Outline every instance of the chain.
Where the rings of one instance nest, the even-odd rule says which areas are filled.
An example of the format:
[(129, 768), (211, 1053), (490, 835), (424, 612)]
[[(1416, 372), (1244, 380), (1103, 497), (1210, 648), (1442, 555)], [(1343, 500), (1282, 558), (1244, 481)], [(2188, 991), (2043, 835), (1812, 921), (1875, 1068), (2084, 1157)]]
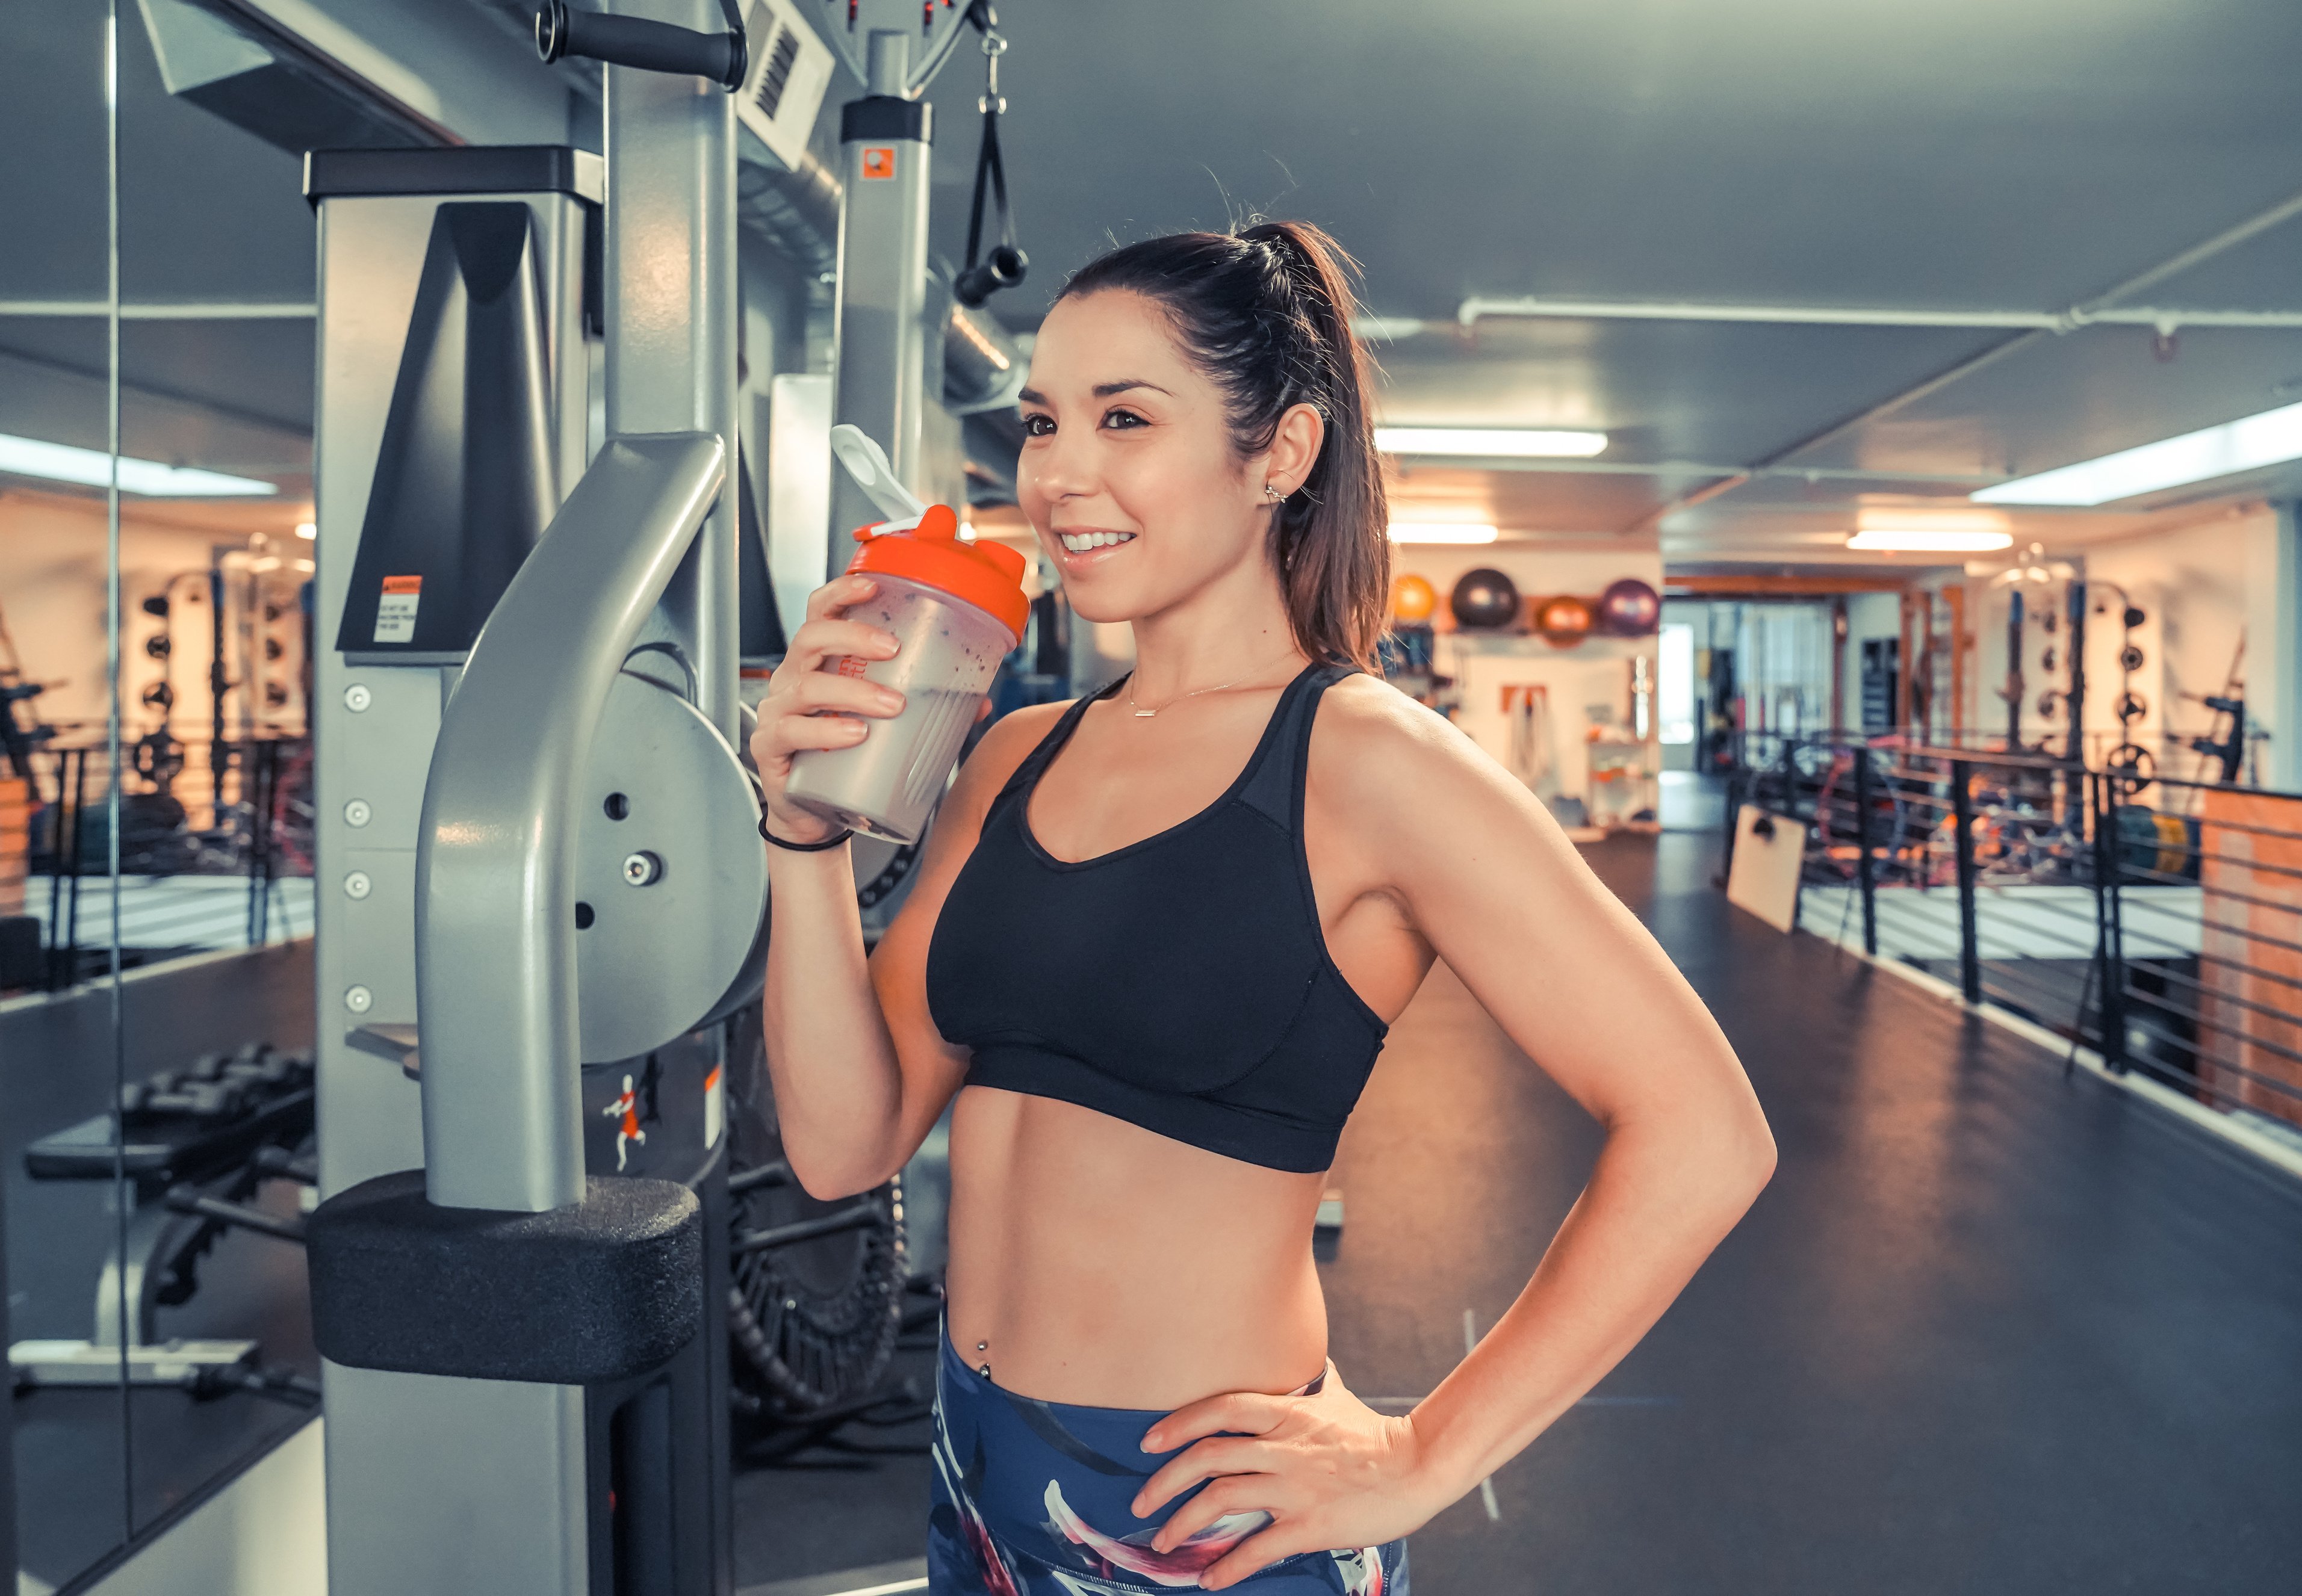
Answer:
[(996, 29), (996, 19), (987, 4), (983, 9), (987, 21), (981, 48), (987, 59), (987, 93), (979, 98), (979, 111), (987, 114), (1004, 113), (1008, 108), (1006, 100), (999, 93), (998, 74), (999, 57), (1008, 49), (1009, 41)]

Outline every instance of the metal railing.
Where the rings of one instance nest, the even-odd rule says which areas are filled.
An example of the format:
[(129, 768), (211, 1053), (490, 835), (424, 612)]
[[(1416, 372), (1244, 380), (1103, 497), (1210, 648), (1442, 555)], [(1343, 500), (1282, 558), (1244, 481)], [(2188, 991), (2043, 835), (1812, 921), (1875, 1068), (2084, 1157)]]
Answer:
[(1969, 1003), (1995, 1004), (2095, 1050), (2112, 1071), (2137, 1071), (2216, 1107), (2302, 1128), (2302, 795), (2084, 764), (2034, 751), (2007, 752), (1981, 739), (1746, 735), (1739, 741), (1729, 779), (1726, 844), (1730, 863), (1736, 812), (1747, 802), (1804, 826), (1799, 926), (1952, 980)]
[(309, 934), (313, 928), (311, 743), (306, 738), (262, 738), (205, 745), (221, 769), (216, 781), (185, 780), (181, 770), (124, 760), (119, 808), (118, 887), (113, 883), (111, 774), (106, 748), (98, 741), (66, 736), (34, 753), (24, 911), (42, 921), (43, 987), (56, 992), (109, 973), (116, 937), (122, 969), (197, 952), (254, 945)]

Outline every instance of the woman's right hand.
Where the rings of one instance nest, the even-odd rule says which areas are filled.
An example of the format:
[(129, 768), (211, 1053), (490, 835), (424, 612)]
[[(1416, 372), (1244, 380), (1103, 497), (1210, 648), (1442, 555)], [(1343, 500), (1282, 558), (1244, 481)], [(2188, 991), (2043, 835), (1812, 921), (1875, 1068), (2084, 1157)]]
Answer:
[(903, 711), (903, 695), (868, 679), (821, 669), (826, 658), (851, 655), (870, 662), (891, 658), (899, 649), (898, 639), (883, 628), (844, 617), (844, 610), (872, 595), (878, 585), (867, 573), (847, 573), (831, 580), (809, 596), (803, 625), (797, 628), (756, 710), (758, 725), (749, 745), (760, 777), (769, 826), (778, 836), (795, 843), (818, 842), (835, 834), (840, 827), (818, 814), (784, 800), (794, 755), (800, 751), (847, 748), (861, 743), (870, 731), (864, 717), (892, 718)]

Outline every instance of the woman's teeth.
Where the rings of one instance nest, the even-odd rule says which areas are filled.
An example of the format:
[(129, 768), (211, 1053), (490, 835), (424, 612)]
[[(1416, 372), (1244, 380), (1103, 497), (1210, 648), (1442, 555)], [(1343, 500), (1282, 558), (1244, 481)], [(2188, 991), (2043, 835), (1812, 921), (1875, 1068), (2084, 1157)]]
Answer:
[(1136, 534), (1123, 533), (1098, 532), (1084, 534), (1059, 534), (1063, 545), (1069, 551), (1076, 553), (1085, 552), (1096, 548), (1118, 544), (1132, 540)]

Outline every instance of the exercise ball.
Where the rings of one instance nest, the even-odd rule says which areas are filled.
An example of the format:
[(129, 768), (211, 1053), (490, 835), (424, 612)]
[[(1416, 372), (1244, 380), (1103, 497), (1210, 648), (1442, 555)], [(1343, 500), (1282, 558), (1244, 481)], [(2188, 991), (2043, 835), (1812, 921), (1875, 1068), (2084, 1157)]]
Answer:
[(1451, 611), (1458, 626), (1475, 628), (1499, 628), (1515, 625), (1521, 614), (1521, 597), (1508, 575), (1492, 568), (1479, 567), (1466, 573), (1454, 584), (1449, 600)]
[(1616, 636), (1635, 637), (1651, 634), (1659, 628), (1660, 600), (1654, 588), (1636, 578), (1624, 578), (1610, 584), (1601, 596), (1597, 609), (1597, 628)]
[(1432, 584), (1422, 575), (1410, 573), (1399, 576), (1391, 586), (1390, 614), (1395, 621), (1404, 624), (1416, 624), (1428, 621), (1437, 606), (1437, 593)]
[(1591, 606), (1580, 598), (1567, 595), (1546, 600), (1536, 608), (1535, 626), (1548, 642), (1558, 647), (1571, 647), (1581, 643), (1592, 628), (1593, 617)]

